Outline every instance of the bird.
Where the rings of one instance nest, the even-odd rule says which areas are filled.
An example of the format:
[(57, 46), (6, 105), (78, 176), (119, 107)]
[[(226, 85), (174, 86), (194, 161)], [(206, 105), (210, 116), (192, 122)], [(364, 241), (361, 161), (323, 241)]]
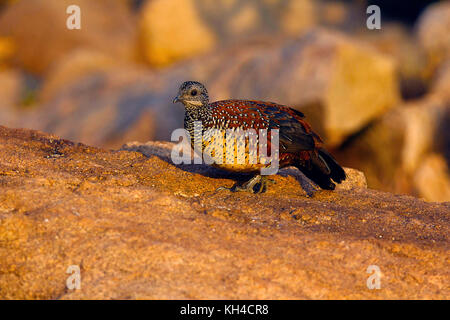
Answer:
[[(272, 129), (278, 129), (279, 145), (279, 168), (294, 166), (322, 189), (329, 190), (334, 190), (336, 185), (346, 179), (346, 173), (331, 154), (325, 149), (323, 140), (313, 130), (306, 120), (303, 113), (287, 106), (271, 102), (252, 100), (225, 100), (210, 102), (207, 89), (203, 84), (197, 81), (185, 81), (179, 88), (177, 96), (173, 99), (173, 103), (181, 102), (185, 108), (184, 127), (189, 134), (191, 147), (195, 150), (195, 144), (201, 146), (201, 152), (211, 147), (213, 141), (226, 144), (224, 132), (228, 130), (267, 130), (269, 137)], [(269, 165), (261, 161), (249, 161), (250, 153), (248, 145), (243, 149), (245, 161), (239, 163), (227, 161), (215, 162), (211, 165), (235, 173), (248, 172), (253, 176), (246, 182), (242, 184), (237, 183), (230, 188), (222, 187), (218, 189), (225, 189), (235, 192), (244, 191), (252, 193), (264, 193), (268, 188), (268, 184), (275, 182), (266, 175), (261, 175), (261, 169)], [(202, 134), (211, 129), (222, 133), (223, 140), (218, 139), (206, 139), (200, 134), (200, 142), (195, 133), (196, 129), (201, 130)], [(231, 155), (229, 149), (225, 149), (223, 157), (230, 156), (235, 160), (238, 155), (236, 149), (232, 148)], [(266, 148), (271, 147), (268, 137)]]

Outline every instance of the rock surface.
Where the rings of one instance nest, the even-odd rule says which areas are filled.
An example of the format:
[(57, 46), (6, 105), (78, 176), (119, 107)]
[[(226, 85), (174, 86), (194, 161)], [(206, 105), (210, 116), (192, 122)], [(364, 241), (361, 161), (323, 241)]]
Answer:
[[(214, 190), (221, 185), (231, 186), (234, 182), (229, 175), (208, 167), (193, 165), (174, 166), (168, 159), (172, 145), (168, 143), (128, 144), (125, 148), (144, 152), (108, 151), (75, 143), (38, 132), (0, 127), (0, 298), (52, 299), (101, 298), (130, 299), (138, 298), (197, 299), (330, 299), (372, 298), (405, 299), (448, 298), (450, 294), (448, 285), (450, 203), (429, 203), (407, 196), (399, 196), (354, 186), (351, 190), (317, 191), (310, 198), (302, 187), (308, 182), (299, 174), (289, 169), (274, 177), (276, 184), (263, 195), (237, 194)], [(81, 266), (81, 290), (66, 289), (67, 270), (70, 265)], [(366, 285), (369, 275), (366, 271), (371, 264), (381, 268), (381, 290), (369, 290)]]

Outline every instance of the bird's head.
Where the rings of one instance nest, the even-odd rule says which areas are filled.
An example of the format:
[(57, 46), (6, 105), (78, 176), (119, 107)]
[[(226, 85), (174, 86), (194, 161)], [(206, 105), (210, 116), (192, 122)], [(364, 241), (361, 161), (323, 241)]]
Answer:
[(174, 99), (172, 103), (181, 102), (187, 107), (198, 107), (205, 106), (209, 104), (209, 99), (207, 91), (204, 85), (199, 82), (193, 81), (185, 81), (180, 87), (177, 95)]

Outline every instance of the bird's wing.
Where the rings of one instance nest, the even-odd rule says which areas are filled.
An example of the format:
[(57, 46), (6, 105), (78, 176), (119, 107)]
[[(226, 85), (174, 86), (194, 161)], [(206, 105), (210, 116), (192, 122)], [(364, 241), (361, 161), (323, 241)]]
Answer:
[(320, 138), (311, 129), (308, 123), (304, 119), (303, 113), (285, 106), (271, 102), (240, 100), (226, 100), (216, 102), (210, 105), (213, 107), (213, 116), (218, 117), (224, 117), (229, 120), (228, 128), (240, 127), (244, 129), (279, 129), (279, 143), (281, 152), (296, 153), (300, 151), (313, 150), (317, 143), (321, 143)]

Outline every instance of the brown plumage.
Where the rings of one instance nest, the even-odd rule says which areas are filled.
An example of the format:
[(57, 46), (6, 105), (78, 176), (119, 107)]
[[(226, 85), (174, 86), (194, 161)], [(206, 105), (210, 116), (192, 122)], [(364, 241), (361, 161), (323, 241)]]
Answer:
[[(323, 189), (333, 190), (335, 186), (333, 182), (340, 183), (347, 178), (343, 169), (323, 146), (323, 141), (312, 129), (310, 125), (306, 122), (302, 113), (289, 107), (270, 102), (243, 100), (227, 100), (210, 103), (206, 88), (199, 82), (190, 81), (183, 83), (174, 102), (182, 102), (185, 107), (185, 127), (190, 133), (192, 147), (195, 143), (194, 136), (195, 124), (201, 122), (203, 132), (209, 129), (229, 130), (268, 129), (267, 147), (270, 151), (270, 130), (279, 129), (279, 167), (295, 166)], [(256, 175), (242, 186), (234, 186), (231, 191), (240, 191), (264, 192), (268, 181), (266, 177), (258, 174), (259, 170), (266, 165), (262, 163), (253, 164), (248, 161), (249, 155), (245, 154), (245, 163), (241, 164), (233, 163), (213, 164), (223, 169), (235, 172), (252, 172)], [(208, 143), (202, 140), (202, 150), (208, 147)], [(233, 156), (237, 156), (235, 149)], [(246, 153), (249, 149), (245, 148)]]

